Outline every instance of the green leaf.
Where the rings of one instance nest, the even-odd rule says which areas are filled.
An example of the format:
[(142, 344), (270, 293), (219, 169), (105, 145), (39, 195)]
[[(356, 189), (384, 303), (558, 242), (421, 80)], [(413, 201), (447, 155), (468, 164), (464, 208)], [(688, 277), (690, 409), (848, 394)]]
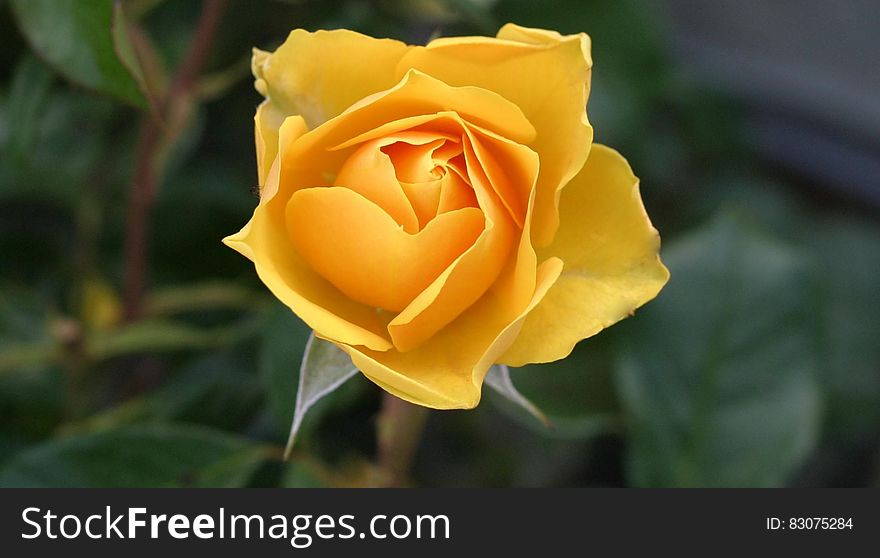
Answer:
[(230, 325), (208, 329), (195, 327), (184, 323), (163, 319), (145, 319), (108, 332), (95, 332), (89, 340), (89, 351), (91, 356), (98, 359), (105, 359), (125, 354), (157, 352), (168, 352), (214, 348), (230, 345), (254, 335), (259, 329), (259, 317), (244, 319)]
[(0, 290), (0, 435), (8, 434), (17, 439), (37, 439), (48, 435), (57, 425), (63, 416), (65, 378), (58, 366), (59, 350), (51, 334), (50, 317), (46, 302), (39, 297), (38, 293), (17, 289), (4, 285)]
[(9, 487), (161, 487), (184, 486), (240, 486), (246, 483), (252, 472), (266, 456), (265, 450), (251, 441), (217, 431), (185, 425), (155, 424), (127, 428), (121, 430), (55, 440), (30, 448), (15, 456), (0, 470), (0, 486)]
[(816, 350), (812, 333), (810, 268), (798, 254), (750, 230), (742, 221), (728, 215), (716, 220), (711, 226), (675, 243), (663, 253), (672, 278), (660, 296), (628, 323), (617, 375), (618, 388), (631, 430), (629, 471), (632, 484), (642, 486), (777, 486), (785, 483), (815, 447), (821, 416)]
[(53, 76), (50, 70), (31, 55), (24, 55), (16, 66), (10, 86), (8, 99), (3, 110), (5, 119), (3, 144), (9, 143), (9, 152), (17, 157), (23, 157), (38, 140), (41, 117), (45, 110), (53, 80)]
[(242, 287), (236, 283), (212, 280), (193, 284), (186, 284), (170, 286), (156, 289), (146, 297), (146, 313), (151, 316), (165, 316), (209, 310), (224, 309), (244, 310), (253, 308), (263, 302), (264, 297), (249, 289)]
[(252, 417), (259, 408), (263, 395), (261, 387), (255, 380), (250, 359), (233, 352), (220, 352), (197, 358), (185, 366), (171, 379), (156, 390), (103, 410), (83, 420), (65, 425), (61, 431), (67, 435), (99, 432), (118, 429), (125, 425), (155, 421), (172, 421), (203, 425), (232, 430), (238, 429)]
[(552, 430), (541, 428), (541, 432), (559, 438), (586, 438), (618, 429), (619, 411), (612, 379), (613, 354), (610, 341), (611, 330), (578, 343), (570, 355), (559, 361), (510, 369), (513, 382), (524, 395), (546, 414), (553, 426)]
[(821, 342), (823, 350), (823, 380), (826, 386), (828, 410), (827, 427), (834, 439), (852, 441), (880, 435), (880, 313), (880, 291), (878, 287), (878, 271), (880, 267), (880, 230), (877, 226), (850, 220), (836, 219), (814, 227), (807, 242), (817, 249), (821, 265), (823, 315), (824, 323), (821, 332)]
[(125, 102), (138, 106), (144, 106), (144, 98), (139, 89), (137, 82), (117, 56), (112, 29), (114, 14), (114, 3), (110, 0), (10, 0), (10, 6), (22, 32), (36, 52), (59, 72), (73, 82), (94, 90), (109, 94)]
[(323, 488), (328, 486), (327, 480), (322, 472), (316, 464), (304, 458), (295, 458), (286, 463), (282, 475), (281, 486), (288, 488)]
[(518, 407), (526, 412), (536, 419), (547, 428), (552, 428), (552, 423), (543, 412), (516, 389), (512, 381), (509, 368), (505, 365), (495, 365), (490, 368), (485, 377), (484, 384), (512, 404)]
[(52, 341), (43, 341), (41, 342), (25, 342), (14, 344), (6, 344), (0, 345), (0, 378), (7, 374), (24, 372), (56, 364), (60, 361), (60, 351), (56, 343)]
[(334, 391), (358, 373), (358, 371), (347, 354), (332, 343), (319, 338), (312, 333), (306, 345), (301, 365), (293, 418), (285, 452), (285, 458), (289, 457), (306, 412), (320, 400)]
[(128, 21), (123, 10), (123, 3), (119, 0), (115, 0), (113, 8), (111, 28), (112, 44), (118, 59), (124, 66), (131, 77), (135, 80), (142, 95), (150, 104), (153, 111), (158, 110), (155, 99), (156, 93), (151, 90), (142, 65), (137, 55), (129, 34)]
[[(278, 438), (287, 436), (293, 422), (301, 370), (305, 352), (305, 347), (311, 333), (310, 328), (305, 324), (286, 306), (277, 303), (276, 310), (267, 322), (262, 335), (258, 359), (259, 370), (263, 380), (271, 414), (275, 420)], [(309, 420), (301, 422), (297, 435), (299, 441), (311, 443), (308, 439), (321, 424), (321, 419), (338, 411), (348, 410), (356, 402), (367, 382), (353, 380), (344, 384), (330, 396), (324, 398), (314, 404), (309, 411)]]
[(8, 347), (16, 346), (22, 342), (52, 342), (50, 327), (50, 314), (48, 301), (42, 299), (39, 292), (31, 291), (3, 284), (0, 288), (0, 351)]
[[(64, 410), (64, 395), (65, 375), (56, 367), (25, 370), (14, 374), (0, 374), (0, 435), (7, 434), (18, 439), (36, 440), (50, 435), (62, 419)], [(0, 459), (5, 459), (5, 454)]]
[(292, 419), (298, 381), (298, 364), (302, 362), (305, 346), (311, 331), (289, 308), (279, 304), (266, 323), (261, 338), (261, 343), (258, 358), (258, 367), (264, 384), (270, 410), (281, 433), (286, 433)]
[(266, 460), (269, 454), (267, 447), (263, 446), (254, 446), (232, 453), (227, 457), (219, 460), (203, 468), (199, 473), (197, 479), (198, 487), (208, 487), (233, 488), (246, 486), (259, 468)]
[(250, 359), (237, 354), (223, 352), (200, 357), (186, 366), (169, 382), (151, 396), (158, 416), (168, 419), (230, 429), (240, 428), (255, 411), (262, 399), (262, 391), (253, 370)]

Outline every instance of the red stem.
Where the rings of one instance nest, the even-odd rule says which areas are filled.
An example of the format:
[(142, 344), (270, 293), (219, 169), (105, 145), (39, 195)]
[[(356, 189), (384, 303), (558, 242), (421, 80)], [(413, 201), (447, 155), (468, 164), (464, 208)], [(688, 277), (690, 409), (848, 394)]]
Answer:
[(166, 96), (160, 101), (160, 115), (145, 114), (141, 127), (128, 203), (125, 233), (125, 264), (123, 282), (124, 316), (127, 322), (136, 320), (142, 316), (148, 259), (151, 213), (161, 172), (161, 155), (164, 147), (172, 143), (180, 132), (192, 104), (192, 92), (196, 80), (208, 58), (228, 0), (205, 0), (188, 50), (179, 66)]

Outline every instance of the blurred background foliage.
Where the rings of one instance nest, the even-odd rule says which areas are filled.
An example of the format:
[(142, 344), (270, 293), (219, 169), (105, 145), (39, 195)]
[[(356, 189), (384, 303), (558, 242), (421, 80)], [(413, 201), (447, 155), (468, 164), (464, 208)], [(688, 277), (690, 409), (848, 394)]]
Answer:
[[(173, 109), (163, 100), (186, 61), (202, 3), (197, 1), (8, 0), (0, 5), (0, 446), (0, 486), (358, 486), (372, 483), (379, 390), (358, 375), (309, 413), (291, 462), (280, 459), (293, 411), (298, 368), (309, 329), (262, 288), (249, 262), (221, 245), (220, 238), (238, 229), (256, 204), (252, 114), (259, 99), (249, 75), (250, 47), (275, 48), (292, 28), (347, 28), (418, 44), (440, 35), (493, 34), (504, 21), (592, 35), (595, 66), (589, 112), (598, 140), (624, 152), (641, 178), (642, 197), (664, 241), (663, 256), (673, 276), (665, 291), (632, 318), (580, 344), (563, 362), (514, 370), (513, 382), (555, 422), (552, 432), (490, 393), (475, 412), (432, 412), (412, 472), (412, 484), (430, 486), (859, 486), (880, 485), (880, 226), (877, 217), (878, 175), (862, 177), (873, 202), (812, 169), (778, 162), (751, 139), (747, 104), (738, 93), (711, 81), (676, 54), (675, 7), (700, 3), (626, 0), (301, 0), (228, 3), (200, 72), (176, 90), (183, 101)], [(155, 161), (156, 189), (147, 230), (146, 287), (140, 309), (131, 314), (125, 291), (131, 189), (149, 115), (163, 114), (166, 124)]]

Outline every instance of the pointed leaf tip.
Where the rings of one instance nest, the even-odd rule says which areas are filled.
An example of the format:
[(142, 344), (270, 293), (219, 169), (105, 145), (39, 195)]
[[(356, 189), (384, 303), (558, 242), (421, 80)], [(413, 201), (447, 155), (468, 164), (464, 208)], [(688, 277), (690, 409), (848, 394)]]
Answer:
[(311, 407), (324, 397), (330, 394), (355, 375), (358, 371), (347, 354), (332, 343), (319, 338), (312, 332), (307, 342), (301, 365), (293, 418), (284, 456), (285, 461), (289, 459), (299, 430), (305, 415)]
[(544, 413), (535, 405), (520, 393), (513, 384), (508, 366), (504, 365), (494, 365), (489, 370), (484, 380), (485, 384), (507, 400), (526, 411), (542, 423), (547, 428), (553, 430), (554, 426)]

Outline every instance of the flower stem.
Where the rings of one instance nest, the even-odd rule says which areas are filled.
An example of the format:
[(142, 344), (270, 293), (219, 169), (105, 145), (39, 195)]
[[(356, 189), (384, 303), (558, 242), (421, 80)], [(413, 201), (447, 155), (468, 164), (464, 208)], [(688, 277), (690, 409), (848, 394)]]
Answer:
[(421, 439), (429, 409), (411, 404), (386, 392), (383, 397), (382, 406), (377, 422), (377, 465), (380, 475), (379, 483), (383, 486), (392, 487), (407, 486), (409, 479), (409, 470)]
[(136, 155), (136, 159), (128, 203), (125, 236), (125, 265), (123, 281), (125, 321), (136, 321), (143, 312), (143, 303), (148, 263), (150, 217), (168, 148), (179, 136), (196, 101), (193, 94), (197, 79), (204, 66), (212, 47), (220, 21), (227, 5), (227, 0), (205, 0), (189, 48), (175, 74), (171, 86), (160, 103), (158, 113), (151, 112), (144, 115)]
[(150, 115), (145, 115), (138, 144), (135, 168), (128, 201), (125, 237), (125, 264), (123, 281), (124, 285), (124, 308), (126, 321), (133, 321), (139, 318), (142, 312), (142, 307), (147, 264), (149, 215), (153, 204), (157, 180), (157, 175), (154, 162), (155, 153), (158, 149), (161, 133), (158, 125)]

